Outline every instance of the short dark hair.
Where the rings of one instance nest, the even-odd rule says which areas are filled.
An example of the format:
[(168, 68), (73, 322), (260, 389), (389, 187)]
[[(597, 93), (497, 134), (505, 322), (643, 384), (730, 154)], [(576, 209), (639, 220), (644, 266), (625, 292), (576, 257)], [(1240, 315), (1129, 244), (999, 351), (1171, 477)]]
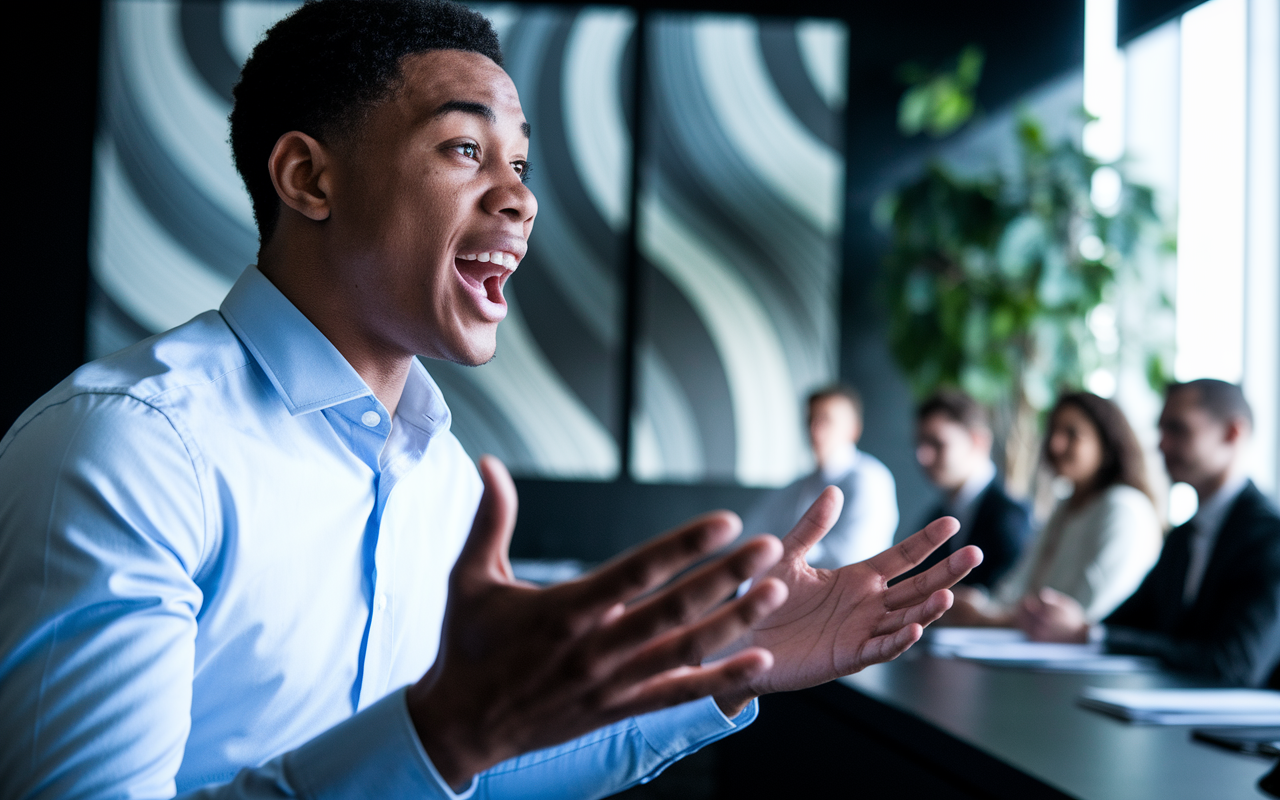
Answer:
[(1198, 379), (1186, 382), (1169, 384), (1166, 389), (1166, 398), (1171, 397), (1175, 392), (1193, 388), (1196, 392), (1197, 405), (1223, 424), (1242, 418), (1252, 429), (1253, 425), (1253, 413), (1240, 386), (1225, 381), (1214, 379)]
[(234, 104), (230, 117), (230, 138), (236, 167), (250, 195), (262, 245), (270, 239), (279, 217), (279, 200), (266, 166), (271, 152), (280, 136), (295, 129), (329, 145), (355, 134), (373, 106), (394, 96), (402, 84), (401, 60), (406, 56), (434, 50), (459, 50), (480, 53), (502, 66), (502, 55), (498, 38), (487, 18), (456, 3), (439, 0), (311, 0), (271, 28), (249, 57), (233, 90)]
[(806, 407), (810, 409), (815, 402), (828, 398), (839, 397), (845, 399), (851, 404), (860, 419), (862, 415), (863, 407), (861, 396), (855, 388), (845, 383), (835, 383), (820, 388), (810, 393), (807, 399)]
[[(1154, 497), (1148, 482), (1142, 448), (1124, 413), (1114, 402), (1088, 392), (1081, 391), (1062, 394), (1049, 415), (1050, 422), (1067, 406), (1076, 408), (1090, 420), (1099, 434), (1102, 452), (1102, 461), (1091, 488), (1099, 491), (1117, 484), (1128, 485), (1143, 492), (1155, 503)], [(1049, 438), (1046, 434), (1043, 446), (1043, 457), (1049, 462)]]
[(939, 414), (971, 431), (978, 430), (991, 430), (988, 414), (985, 408), (968, 394), (958, 389), (944, 388), (935, 392), (923, 401), (917, 408), (916, 417), (917, 422), (922, 422), (928, 417)]

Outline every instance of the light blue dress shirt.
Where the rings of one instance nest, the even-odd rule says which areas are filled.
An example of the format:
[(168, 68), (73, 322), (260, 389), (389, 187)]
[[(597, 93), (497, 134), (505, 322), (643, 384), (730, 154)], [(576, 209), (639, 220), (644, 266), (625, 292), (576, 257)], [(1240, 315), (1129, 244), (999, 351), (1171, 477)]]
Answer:
[[(78, 370), (24, 413), (0, 443), (0, 797), (164, 798), (188, 791), (199, 797), (454, 798), (423, 752), (407, 713), (402, 687), (418, 679), (434, 661), (446, 598), (447, 576), (469, 530), (482, 488), (476, 469), (449, 430), (450, 413), (428, 372), (416, 361), (393, 421), (362, 379), (318, 330), (255, 267), (249, 267), (218, 310)], [(611, 725), (573, 742), (506, 761), (478, 776), (463, 797), (599, 797), (652, 777), (671, 762), (755, 719), (755, 704), (732, 722), (708, 699)]]

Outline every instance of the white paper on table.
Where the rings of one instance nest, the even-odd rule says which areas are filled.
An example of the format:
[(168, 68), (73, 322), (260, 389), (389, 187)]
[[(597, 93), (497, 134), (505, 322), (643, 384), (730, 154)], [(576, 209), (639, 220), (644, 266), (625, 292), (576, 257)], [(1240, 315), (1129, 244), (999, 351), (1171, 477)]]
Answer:
[(1254, 689), (1125, 689), (1090, 687), (1081, 692), (1080, 705), (1132, 721), (1156, 724), (1258, 726), (1280, 725), (1280, 692)]
[(952, 656), (958, 648), (976, 645), (994, 645), (1028, 641), (1025, 635), (1020, 629), (1008, 628), (974, 627), (940, 627), (928, 629), (930, 653), (937, 656)]
[(1006, 641), (1001, 643), (971, 644), (950, 648), (949, 656), (991, 665), (1027, 668), (1052, 671), (1091, 672), (1129, 672), (1150, 671), (1158, 668), (1158, 661), (1148, 658), (1105, 654), (1100, 643), (1081, 644), (1048, 643), (1024, 641)]

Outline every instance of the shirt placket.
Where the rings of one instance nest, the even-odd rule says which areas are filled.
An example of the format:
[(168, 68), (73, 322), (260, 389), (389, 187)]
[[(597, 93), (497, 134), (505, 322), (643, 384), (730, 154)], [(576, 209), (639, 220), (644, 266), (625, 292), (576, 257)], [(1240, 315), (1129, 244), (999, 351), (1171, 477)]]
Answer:
[(369, 614), (366, 633), (359, 657), (358, 675), (357, 710), (367, 707), (385, 695), (391, 660), (391, 624), (394, 570), (389, 568), (387, 550), (394, 550), (394, 542), (383, 542), (381, 521), (387, 497), (395, 481), (380, 468), (380, 459), (391, 432), (392, 422), (384, 406), (371, 394), (326, 409), (326, 416), (349, 449), (371, 470), (375, 491), (375, 504), (365, 530), (364, 552), (363, 567)]

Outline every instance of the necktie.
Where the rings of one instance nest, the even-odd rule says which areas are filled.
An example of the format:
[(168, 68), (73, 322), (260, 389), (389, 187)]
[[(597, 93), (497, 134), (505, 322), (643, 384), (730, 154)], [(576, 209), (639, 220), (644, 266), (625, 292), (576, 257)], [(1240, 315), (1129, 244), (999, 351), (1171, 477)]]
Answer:
[(1194, 519), (1188, 523), (1190, 534), (1188, 541), (1189, 553), (1189, 559), (1184, 583), (1183, 602), (1184, 607), (1190, 607), (1195, 601), (1209, 558), (1209, 538), (1203, 524)]

